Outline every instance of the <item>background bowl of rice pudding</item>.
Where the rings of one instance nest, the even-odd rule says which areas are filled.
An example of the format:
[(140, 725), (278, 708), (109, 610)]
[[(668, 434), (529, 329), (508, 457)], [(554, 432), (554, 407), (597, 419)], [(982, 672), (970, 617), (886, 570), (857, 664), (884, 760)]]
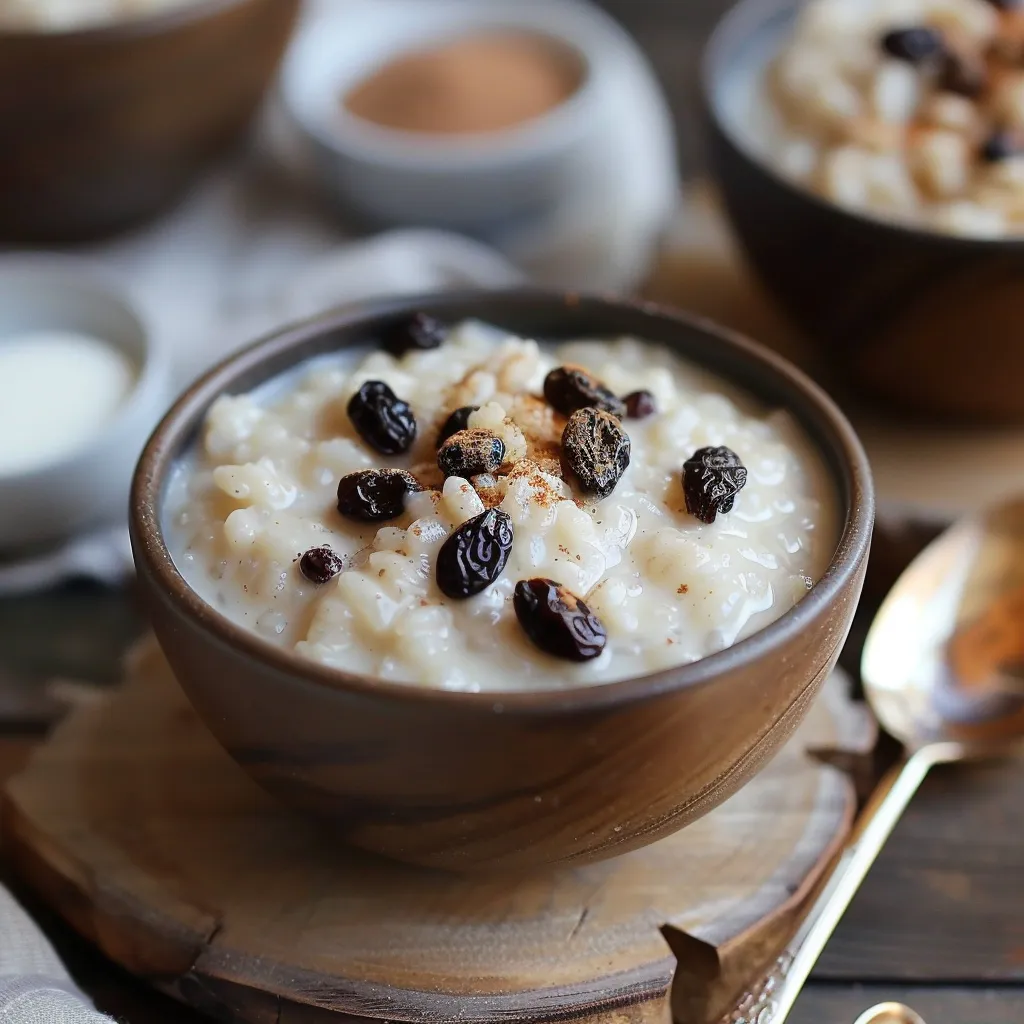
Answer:
[[(972, 422), (1024, 423), (1024, 322), (1019, 301), (1024, 283), (1024, 74), (1024, 10), (984, 0), (828, 1), (826, 6), (783, 0), (743, 0), (721, 21), (706, 50), (703, 80), (714, 162), (730, 217), (755, 270), (848, 382), (894, 411)], [(800, 23), (799, 52), (791, 42)]]
[[(469, 871), (597, 860), (654, 842), (705, 813), (759, 770), (796, 727), (838, 657), (863, 581), (873, 517), (873, 491), (864, 452), (844, 417), (820, 390), (781, 358), (709, 324), (647, 306), (530, 290), (390, 300), (349, 312), (334, 312), (283, 331), (231, 358), (195, 384), (174, 406), (152, 437), (138, 466), (132, 494), (131, 531), (141, 586), (157, 636), (182, 686), (215, 735), (246, 771), (279, 799), (328, 820), (350, 844), (415, 864)], [(382, 339), (420, 312), (449, 325), (482, 321), (514, 336), (512, 352), (544, 352), (523, 339), (642, 338), (631, 345), (632, 363), (683, 358), (768, 410), (782, 409), (794, 443), (771, 449), (781, 458), (806, 450), (807, 479), (819, 486), (823, 553), (814, 574), (786, 604), (790, 611), (732, 645), (680, 666), (601, 675), (601, 658), (586, 666), (531, 653), (512, 616), (479, 620), (478, 642), (446, 669), (455, 686), (427, 684), (441, 629), (422, 633), (421, 669), (411, 651), (403, 673), (347, 669), (364, 665), (357, 644), (324, 645), (301, 654), (275, 641), (273, 622), (244, 623), (237, 613), (217, 604), (216, 579), (231, 579), (242, 590), (226, 555), (209, 578), (197, 576), (178, 535), (183, 522), (203, 533), (206, 510), (231, 506), (234, 494), (283, 494), (275, 482), (235, 477), (236, 469), (215, 469), (227, 503), (204, 505), (209, 491), (187, 492), (183, 499), (181, 478), (198, 487), (207, 478), (193, 468), (201, 445), (214, 450), (234, 430), (233, 454), (252, 445), (256, 436), (246, 425), (262, 416), (247, 394), (312, 359), (345, 357), (346, 349), (411, 390), (426, 367), (446, 364), (448, 348), (405, 357), (413, 362), (405, 371), (381, 354), (367, 356)], [(794, 509), (784, 493), (766, 504), (756, 497), (775, 472), (750, 458), (751, 484), (738, 495), (734, 514), (748, 525)], [(324, 587), (367, 586), (401, 553), (396, 543), (370, 556), (373, 572), (348, 568)], [(648, 430), (658, 430), (659, 419), (621, 421), (634, 435), (633, 463), (618, 490), (624, 495), (636, 489)], [(672, 443), (673, 424), (732, 406), (710, 391), (663, 422)], [(283, 600), (303, 583), (294, 543), (279, 581)], [(328, 529), (343, 529), (333, 508), (336, 475), (325, 473)], [(530, 557), (534, 546), (522, 520), (516, 520), (517, 557)], [(767, 532), (789, 552), (799, 548), (780, 519)], [(318, 449), (328, 457), (359, 447), (333, 435)], [(325, 625), (372, 612), (335, 604)], [(665, 482), (676, 506), (683, 504), (677, 468)], [(306, 370), (315, 386), (336, 386), (329, 371)], [(315, 395), (298, 389), (292, 408), (309, 410)], [(719, 517), (718, 544), (728, 545), (729, 517)], [(580, 502), (561, 502), (570, 520), (585, 512)], [(609, 382), (637, 367), (604, 366)], [(266, 436), (292, 443), (272, 421)], [(410, 526), (403, 547), (426, 529)], [(752, 429), (765, 438), (775, 428), (765, 423)], [(648, 565), (665, 559), (664, 553), (647, 551)], [(436, 507), (451, 499), (446, 491), (431, 498)], [(477, 672), (469, 681), (459, 676), (463, 664)], [(487, 593), (472, 598), (486, 612)]]
[(204, 168), (242, 134), (273, 77), (295, 22), (300, 0), (4, 0), (0, 9), (0, 239), (21, 242), (75, 241), (122, 229), (154, 214), (178, 197)]

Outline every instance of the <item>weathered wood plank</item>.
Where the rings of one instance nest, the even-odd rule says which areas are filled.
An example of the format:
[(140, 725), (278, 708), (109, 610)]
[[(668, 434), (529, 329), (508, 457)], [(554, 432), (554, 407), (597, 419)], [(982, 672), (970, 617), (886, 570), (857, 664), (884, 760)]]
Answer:
[(119, 679), (122, 653), (144, 628), (141, 612), (128, 591), (114, 590), (81, 583), (42, 593), (0, 598), (0, 671), (20, 680), (42, 681), (56, 676), (98, 683), (114, 683)]
[(940, 769), (927, 781), (851, 907), (819, 966), (818, 977), (845, 980), (1024, 982), (1024, 814), (1024, 764), (1020, 763)]

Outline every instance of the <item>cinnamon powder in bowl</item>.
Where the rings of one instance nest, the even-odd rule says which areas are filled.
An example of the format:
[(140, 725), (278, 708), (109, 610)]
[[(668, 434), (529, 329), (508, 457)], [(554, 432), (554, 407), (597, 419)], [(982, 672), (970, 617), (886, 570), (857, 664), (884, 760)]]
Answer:
[(454, 38), (434, 46), (399, 54), (344, 93), (342, 103), (351, 114), (382, 127), (408, 132), (441, 135), (461, 135), (494, 132), (514, 127), (548, 113), (575, 93), (585, 76), (578, 57), (552, 39), (534, 33), (492, 30)]
[(286, 121), (295, 131), (295, 153), (348, 223), (370, 229), (412, 225), (458, 231), (502, 248), (550, 233), (550, 225), (596, 190), (596, 176), (604, 175), (609, 139), (615, 137), (621, 94), (635, 79), (636, 57), (623, 30), (597, 7), (570, 0), (489, 0), (485, 4), (458, 0), (390, 0), (385, 4), (364, 4), (356, 20), (337, 12), (327, 23), (309, 22), (293, 43), (283, 72), (281, 94)]

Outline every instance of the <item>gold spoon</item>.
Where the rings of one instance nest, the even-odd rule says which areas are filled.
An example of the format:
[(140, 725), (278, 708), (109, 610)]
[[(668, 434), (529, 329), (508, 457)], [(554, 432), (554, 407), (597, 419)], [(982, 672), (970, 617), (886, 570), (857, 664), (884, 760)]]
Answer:
[[(905, 758), (885, 777), (864, 810), (828, 884), (813, 905), (780, 964), (788, 966), (773, 987), (769, 1011), (760, 1020), (781, 1024), (788, 1016), (810, 972), (881, 849), (932, 766), (999, 757), (1024, 749), (1024, 690), (1021, 667), (1024, 662), (1024, 499), (1018, 499), (958, 523), (928, 546), (905, 571), (883, 603), (871, 627), (863, 652), (861, 669), (866, 696), (883, 727), (904, 745)], [(921, 1024), (919, 1015), (900, 1004), (886, 1004), (888, 1018), (876, 1007), (857, 1022), (893, 1020)]]

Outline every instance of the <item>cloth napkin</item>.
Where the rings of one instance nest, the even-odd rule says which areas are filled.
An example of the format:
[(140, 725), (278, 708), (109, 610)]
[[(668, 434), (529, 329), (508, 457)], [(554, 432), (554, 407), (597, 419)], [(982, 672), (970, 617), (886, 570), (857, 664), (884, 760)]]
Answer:
[(0, 885), (0, 1021), (4, 1024), (110, 1024), (112, 1019), (96, 1011), (87, 998), (74, 984), (53, 947), (39, 931), (27, 914), (6, 890)]

